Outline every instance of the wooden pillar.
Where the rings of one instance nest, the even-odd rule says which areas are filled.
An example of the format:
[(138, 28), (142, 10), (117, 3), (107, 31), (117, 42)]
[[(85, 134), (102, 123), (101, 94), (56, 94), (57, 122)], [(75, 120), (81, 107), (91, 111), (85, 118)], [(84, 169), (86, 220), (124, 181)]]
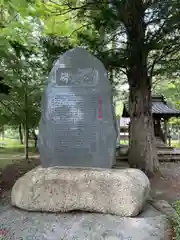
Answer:
[(160, 130), (161, 132), (161, 120), (159, 119), (154, 119), (154, 133), (156, 137), (161, 137)]
[(131, 125), (130, 127), (131, 123), (131, 120), (128, 125), (128, 146), (130, 146), (130, 129)]
[(120, 118), (118, 115), (116, 119), (117, 132), (118, 136), (117, 134), (117, 143), (119, 146), (120, 142), (120, 139), (121, 141), (120, 136)]
[(164, 119), (164, 134), (165, 144), (167, 144), (168, 132), (168, 120), (166, 119)]
[(170, 133), (169, 131), (168, 143), (171, 148), (171, 138)]

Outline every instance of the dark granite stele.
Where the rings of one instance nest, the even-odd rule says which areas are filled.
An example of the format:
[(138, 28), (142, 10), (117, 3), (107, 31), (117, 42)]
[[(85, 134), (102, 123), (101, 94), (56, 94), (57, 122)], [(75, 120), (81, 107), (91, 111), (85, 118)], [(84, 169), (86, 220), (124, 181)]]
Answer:
[(40, 159), (43, 167), (62, 166), (93, 167), (110, 168), (115, 163), (116, 153), (116, 147), (117, 131), (113, 103), (112, 87), (108, 79), (106, 70), (102, 63), (95, 57), (86, 50), (82, 48), (75, 48), (64, 53), (55, 63), (50, 73), (47, 86), (43, 94), (42, 103), (42, 113), (39, 128), (39, 132), (38, 145), (40, 153)]

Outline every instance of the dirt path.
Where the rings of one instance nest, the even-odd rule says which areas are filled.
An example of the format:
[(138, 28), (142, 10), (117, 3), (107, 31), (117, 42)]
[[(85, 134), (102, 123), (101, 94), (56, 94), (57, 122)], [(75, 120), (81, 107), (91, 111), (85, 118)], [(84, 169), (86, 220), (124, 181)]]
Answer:
[(180, 162), (175, 163), (171, 162), (167, 163), (162, 163), (160, 164), (160, 168), (161, 174), (157, 174), (151, 181), (152, 193), (152, 197), (154, 197), (158, 199), (163, 199), (169, 202), (170, 203), (172, 203), (177, 200), (180, 200)]
[(5, 192), (11, 189), (17, 179), (33, 168), (39, 165), (39, 159), (37, 156), (33, 156), (35, 157), (30, 158), (28, 162), (23, 159), (18, 162), (9, 165), (3, 169), (0, 169), (0, 196)]

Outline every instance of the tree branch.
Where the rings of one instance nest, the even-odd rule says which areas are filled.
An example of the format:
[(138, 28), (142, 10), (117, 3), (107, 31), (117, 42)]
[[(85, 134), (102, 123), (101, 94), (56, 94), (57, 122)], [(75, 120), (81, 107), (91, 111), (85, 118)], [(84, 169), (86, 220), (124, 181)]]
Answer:
[(151, 7), (159, 2), (158, 0), (145, 0), (144, 3), (144, 8), (145, 10)]
[[(101, 44), (106, 45), (112, 41), (113, 41), (115, 37), (120, 35), (121, 34), (125, 33), (126, 32), (121, 30), (117, 32), (112, 36), (111, 37), (111, 38), (106, 41), (104, 39)], [(127, 43), (125, 42), (120, 42), (123, 43)]]
[(127, 70), (125, 66), (124, 69), (120, 68), (119, 71), (120, 72), (121, 72), (127, 76)]
[(173, 54), (177, 51), (180, 50), (180, 46), (177, 46), (173, 48), (168, 50), (169, 51), (165, 51), (165, 49), (162, 49), (162, 51), (163, 53), (159, 56), (156, 57), (153, 62), (151, 66), (149, 66), (150, 72), (150, 77), (154, 76), (153, 75), (155, 65), (164, 58), (168, 56), (169, 55)]
[(9, 106), (4, 103), (4, 102), (0, 100), (0, 103), (6, 108), (15, 116), (18, 118), (20, 117), (14, 113), (9, 107)]
[[(97, 4), (96, 5), (98, 6), (100, 4), (110, 4), (110, 1), (101, 0), (97, 0), (94, 2), (88, 2), (80, 7), (91, 5)], [(65, 2), (62, 4), (56, 3), (55, 1), (51, 0), (48, 1), (60, 7), (65, 7), (72, 8), (71, 5), (71, 3)]]
[[(5, 23), (5, 25), (1, 23), (0, 22), (0, 27), (3, 28), (7, 27), (8, 23), (9, 24), (14, 20), (15, 20), (18, 15), (19, 14), (15, 14), (15, 15), (12, 19)], [(2, 20), (1, 19), (1, 21), (2, 21)]]
[(154, 16), (150, 19), (149, 20), (149, 21), (145, 23), (146, 27), (152, 24), (156, 24), (161, 23), (159, 22), (163, 19), (159, 18), (154, 18)]
[(157, 83), (158, 83), (162, 80), (160, 79), (155, 79), (157, 80), (153, 81), (152, 86), (152, 92), (155, 88)]
[(87, 26), (89, 26), (89, 24), (85, 24), (81, 26), (73, 31), (68, 37), (70, 37), (77, 32)]
[[(156, 32), (155, 30), (155, 33), (151, 35), (151, 37), (148, 42), (150, 44), (154, 43), (154, 41), (158, 42), (158, 39), (162, 38), (160, 36), (161, 31), (164, 31), (164, 28), (166, 24), (166, 21), (164, 21), (164, 22), (159, 28)], [(157, 38), (158, 37), (160, 38)]]
[(61, 4), (54, 2), (56, 1), (50, 0), (48, 1), (54, 4), (59, 7), (69, 6), (68, 5), (68, 3), (66, 4), (61, 5)]
[[(51, 11), (49, 9), (47, 10), (53, 14), (60, 15), (64, 15), (73, 11), (80, 10), (97, 10), (98, 6), (100, 9), (100, 3), (99, 6), (96, 2), (96, 8), (94, 8), (94, 4), (95, 6), (94, 2), (92, 2), (86, 3), (81, 6), (76, 7), (72, 7), (71, 5), (67, 3), (61, 4), (55, 3), (54, 1), (50, 0), (51, 3), (55, 4), (59, 7), (66, 7), (68, 8), (64, 9), (59, 13)], [(104, 3), (103, 0), (98, 1), (102, 3)], [(60, 10), (59, 8), (58, 10)]]

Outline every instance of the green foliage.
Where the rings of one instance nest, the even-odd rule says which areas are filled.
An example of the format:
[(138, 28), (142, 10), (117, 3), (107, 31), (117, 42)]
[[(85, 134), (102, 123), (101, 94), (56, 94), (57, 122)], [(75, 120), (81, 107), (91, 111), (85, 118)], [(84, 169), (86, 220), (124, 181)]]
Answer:
[[(31, 14), (35, 6), (34, 1), (18, 0), (11, 1), (1, 1), (0, 5), (2, 14), (1, 13), (0, 38), (0, 52), (1, 56), (0, 63), (0, 75), (3, 79), (3, 82), (11, 88), (9, 98), (0, 102), (0, 120), (1, 124), (6, 124), (15, 126), (25, 123), (25, 116), (28, 110), (28, 124), (30, 128), (36, 127), (39, 120), (40, 112), (40, 99), (42, 88), (42, 84), (44, 77), (44, 68), (46, 67), (45, 58), (41, 52), (42, 50), (39, 41), (39, 35), (41, 27), (38, 19), (32, 17)], [(28, 95), (28, 100), (25, 104), (25, 94)]]
[(11, 52), (10, 44), (9, 41), (14, 41), (27, 46), (32, 46), (34, 43), (33, 39), (30, 33), (33, 31), (33, 21), (32, 16), (31, 18), (29, 14), (30, 12), (31, 1), (21, 0), (13, 0), (3, 1), (1, 0), (0, 9), (1, 9), (0, 22), (0, 51), (2, 52), (6, 55)]
[(180, 240), (180, 201), (176, 201), (173, 205), (173, 207), (174, 207), (176, 211), (178, 216), (174, 219), (174, 228), (176, 235), (176, 240)]
[[(175, 75), (176, 76), (171, 75), (171, 77), (167, 76), (166, 77), (164, 73), (162, 76), (157, 76), (155, 79), (154, 89), (153, 90), (154, 94), (163, 94), (166, 98), (168, 104), (173, 108), (180, 110), (180, 77)], [(180, 127), (180, 119), (178, 118), (171, 118), (169, 122), (176, 130), (177, 133)], [(177, 70), (178, 72), (178, 69)]]
[(176, 201), (173, 205), (174, 208), (175, 206), (176, 211), (178, 214), (179, 216), (180, 214), (180, 201)]
[(179, 100), (180, 92), (180, 77), (173, 77), (173, 74), (170, 79), (170, 77), (168, 77), (168, 78), (164, 76), (158, 78), (157, 76), (156, 80), (158, 81), (155, 87), (155, 92), (160, 93), (160, 92), (166, 96), (167, 100), (168, 100), (174, 104), (175, 104), (178, 109), (180, 109), (180, 98)]
[[(146, 1), (124, 1), (115, 0), (109, 5), (107, 1), (99, 0), (98, 2), (94, 0), (88, 1), (80, 1), (76, 0), (71, 3), (67, 0), (62, 1), (51, 1), (46, 4), (46, 13), (53, 17), (55, 23), (60, 17), (66, 19), (67, 15), (77, 24), (72, 27), (77, 29), (76, 34), (79, 45), (87, 46), (89, 50), (93, 52), (105, 65), (108, 71), (110, 68), (119, 73), (123, 72), (126, 75), (133, 66), (137, 64), (138, 58), (142, 55), (147, 58), (148, 67), (147, 68), (150, 78), (155, 75), (161, 75), (169, 71), (169, 74), (178, 69), (179, 61), (177, 61), (180, 48), (180, 36), (179, 32), (180, 28), (180, 23), (178, 19), (180, 7), (179, 1), (175, 0), (161, 1), (163, 0), (144, 2)], [(143, 27), (144, 34), (140, 40), (138, 25)], [(71, 36), (71, 31), (69, 31), (69, 36)], [(112, 81), (116, 81), (115, 76)], [(78, 27), (80, 24), (80, 30)]]
[(0, 102), (0, 121), (2, 125), (7, 124), (15, 127), (26, 122), (28, 117), (28, 127), (33, 129), (37, 127), (40, 117), (40, 100), (46, 77), (54, 61), (58, 55), (72, 47), (73, 47), (73, 38), (69, 39), (65, 36), (71, 30), (73, 30), (72, 26), (76, 26), (74, 22), (65, 22), (63, 16), (55, 17), (52, 13), (50, 16), (49, 11), (53, 10), (50, 3), (45, 4), (41, 1), (30, 1), (22, 0), (18, 1), (1, 1), (1, 9), (3, 13), (1, 14), (0, 37), (0, 53), (2, 57), (0, 60), (0, 75), (3, 79), (3, 83), (7, 84), (11, 88), (9, 98)]
[[(12, 64), (13, 65), (5, 64), (5, 69), (10, 68), (6, 73), (6, 77), (5, 83), (9, 85), (11, 89), (8, 100), (3, 101), (2, 105), (2, 111), (9, 123), (13, 125), (17, 125), (20, 123), (25, 124), (26, 114), (27, 112), (28, 116), (28, 122), (29, 128), (33, 128), (37, 127), (40, 115), (40, 104), (41, 94), (43, 86), (44, 76), (42, 69), (45, 67), (45, 63), (42, 58), (42, 54), (37, 54), (31, 55), (26, 51), (22, 48), (18, 50), (19, 58), (15, 58)], [(25, 94), (28, 95), (27, 99), (27, 103), (25, 103)]]
[(64, 53), (66, 51), (70, 49), (74, 46), (72, 42), (70, 42), (67, 38), (55, 36), (53, 35), (47, 35), (49, 36), (45, 36), (41, 37), (41, 43), (43, 50), (44, 54), (46, 57), (48, 63), (48, 67), (47, 71), (49, 72), (51, 69), (54, 62), (58, 57), (59, 55)]
[[(180, 23), (179, 19), (180, 3), (178, 0), (169, 0), (165, 1), (161, 0), (154, 1), (130, 0), (116, 0), (109, 2), (102, 0), (92, 0), (88, 1), (84, 0), (55, 0), (51, 1), (31, 0), (0, 0), (1, 13), (0, 18), (0, 76), (7, 85), (11, 87), (9, 100), (0, 101), (0, 120), (2, 124), (9, 124), (15, 127), (28, 121), (28, 125), (30, 129), (36, 128), (40, 117), (40, 96), (48, 73), (52, 67), (54, 61), (60, 54), (77, 45), (85, 47), (100, 59), (104, 64), (108, 72), (110, 80), (116, 90), (116, 96), (119, 91), (118, 87), (128, 82), (130, 87), (131, 93), (134, 91), (139, 91), (138, 96), (143, 95), (146, 87), (146, 93), (150, 92), (152, 77), (156, 76), (155, 79), (155, 92), (162, 93), (167, 96), (168, 101), (180, 109), (179, 98), (180, 88), (178, 76), (180, 55)], [(128, 98), (122, 89), (123, 95), (115, 97), (118, 99)], [(138, 115), (135, 111), (132, 116)], [(149, 111), (147, 107), (144, 111)], [(133, 109), (137, 110), (138, 106)], [(178, 123), (172, 122), (177, 125)]]

